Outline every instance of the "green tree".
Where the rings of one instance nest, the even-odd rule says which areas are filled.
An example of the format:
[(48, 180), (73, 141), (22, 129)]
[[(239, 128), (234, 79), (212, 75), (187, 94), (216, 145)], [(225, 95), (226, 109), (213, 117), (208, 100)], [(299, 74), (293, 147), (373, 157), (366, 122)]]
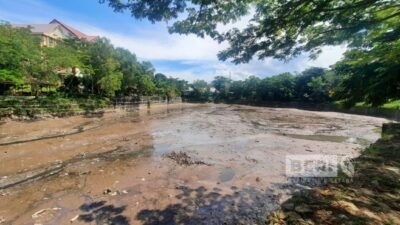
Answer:
[(302, 72), (296, 77), (296, 81), (295, 90), (297, 99), (302, 101), (323, 102), (329, 100), (329, 89), (328, 82), (326, 76), (327, 70), (323, 68), (316, 67), (312, 67), (307, 69)]
[[(102, 38), (98, 38), (95, 42), (88, 45), (88, 50), (89, 56), (87, 60), (86, 64), (89, 64), (92, 69), (93, 67), (93, 74), (90, 74), (90, 83), (88, 83), (89, 87), (93, 94), (99, 94), (104, 93), (108, 95), (112, 95), (116, 94), (114, 92), (121, 89), (121, 81), (123, 77), (122, 73), (118, 71), (120, 65), (118, 61), (114, 58), (115, 51), (113, 46), (108, 39)], [(107, 85), (107, 81), (112, 82)]]
[(364, 102), (373, 106), (378, 106), (392, 99), (398, 99), (400, 96), (400, 40), (396, 41), (397, 42), (382, 44), (377, 44), (374, 48), (370, 49), (354, 50), (346, 52), (344, 59), (333, 66), (334, 72), (339, 78), (339, 83), (333, 90), (333, 96), (338, 100), (342, 100), (346, 107), (350, 107), (354, 105), (358, 102)]
[[(364, 101), (375, 106), (379, 105), (392, 98), (399, 98), (398, 65), (397, 56), (393, 49), (397, 49), (400, 35), (400, 6), (398, 0), (289, 0), (229, 0), (225, 1), (215, 0), (200, 1), (196, 0), (167, 0), (163, 1), (139, 0), (130, 1), (110, 0), (99, 0), (103, 3), (107, 2), (115, 11), (121, 12), (128, 9), (135, 18), (146, 18), (153, 22), (165, 20), (174, 20), (169, 28), (170, 32), (182, 34), (195, 34), (201, 37), (208, 36), (220, 42), (229, 42), (229, 47), (218, 54), (220, 60), (231, 60), (235, 63), (246, 63), (254, 58), (261, 59), (269, 57), (286, 60), (306, 52), (313, 58), (317, 57), (323, 46), (345, 44), (349, 50), (344, 60), (335, 66), (335, 70), (342, 78), (339, 86), (335, 92), (335, 96), (345, 101), (348, 106), (354, 105), (356, 101)], [(251, 11), (255, 10), (251, 20), (244, 29), (232, 28), (226, 31), (218, 26), (236, 22)], [(315, 85), (324, 86), (321, 78), (314, 78), (312, 83), (306, 83), (303, 87), (318, 89)], [(361, 57), (360, 62), (354, 57)], [(360, 65), (369, 65), (364, 68)]]
[(3, 85), (1, 86), (6, 90), (0, 90), (1, 92), (6, 91), (11, 87), (23, 84), (26, 81), (27, 75), (32, 73), (38, 59), (40, 59), (40, 39), (32, 35), (31, 30), (24, 28), (14, 28), (6, 23), (0, 23), (0, 81)]
[(192, 100), (196, 101), (205, 102), (209, 101), (211, 96), (210, 87), (206, 81), (202, 80), (195, 80), (191, 85), (191, 89), (187, 95), (186, 97)]
[[(231, 58), (236, 63), (247, 62), (255, 56), (261, 59), (268, 57), (274, 57), (280, 59), (286, 59), (304, 52), (311, 52), (311, 56), (316, 56), (320, 51), (320, 47), (324, 45), (335, 45), (346, 42), (350, 47), (363, 47), (371, 45), (371, 40), (388, 42), (398, 39), (400, 30), (399, 20), (400, 16), (400, 8), (397, 0), (340, 0), (336, 1), (326, 0), (315, 1), (311, 0), (231, 0), (227, 1), (213, 0), (204, 1), (192, 0), (167, 0), (163, 1), (139, 0), (131, 1), (109, 0), (99, 0), (103, 3), (107, 2), (115, 11), (121, 12), (127, 10), (136, 18), (146, 18), (153, 22), (164, 20), (174, 20), (169, 31), (184, 34), (192, 33), (202, 37), (207, 35), (219, 41), (228, 41), (231, 46), (219, 55), (222, 60)], [(252, 7), (256, 10), (252, 19), (245, 29), (241, 30), (234, 28), (226, 32), (219, 32), (217, 25), (235, 22), (248, 13)]]
[(219, 100), (226, 100), (228, 97), (230, 88), (232, 81), (231, 79), (226, 77), (220, 76), (216, 76), (212, 82), (212, 86), (216, 89), (215, 96), (216, 99)]

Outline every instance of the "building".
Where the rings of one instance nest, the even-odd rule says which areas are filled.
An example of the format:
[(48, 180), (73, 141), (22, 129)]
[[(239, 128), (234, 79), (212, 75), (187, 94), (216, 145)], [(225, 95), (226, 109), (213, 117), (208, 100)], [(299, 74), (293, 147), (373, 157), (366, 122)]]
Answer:
[(80, 31), (61, 22), (55, 19), (48, 24), (16, 24), (12, 27), (23, 27), (30, 28), (33, 34), (41, 36), (41, 45), (48, 47), (54, 47), (60, 40), (67, 39), (77, 39), (90, 42), (95, 40), (99, 37), (95, 36), (91, 36), (87, 35)]

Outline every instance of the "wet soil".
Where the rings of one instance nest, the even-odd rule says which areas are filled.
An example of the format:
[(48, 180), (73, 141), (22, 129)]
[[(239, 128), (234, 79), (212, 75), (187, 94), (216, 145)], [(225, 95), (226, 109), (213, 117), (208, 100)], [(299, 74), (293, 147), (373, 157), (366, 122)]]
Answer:
[(377, 118), (336, 113), (230, 105), (199, 105), (179, 104), (168, 108), (161, 106), (145, 113), (114, 112), (105, 114), (100, 117), (89, 117), (79, 116), (30, 122), (8, 121), (0, 125), (0, 224), (236, 224), (263, 224), (269, 213), (279, 207), (279, 203), (284, 201), (298, 188), (289, 184), (285, 176), (285, 156), (289, 154), (333, 154), (342, 157), (351, 158), (359, 155), (360, 149), (379, 138), (377, 130), (386, 120)]

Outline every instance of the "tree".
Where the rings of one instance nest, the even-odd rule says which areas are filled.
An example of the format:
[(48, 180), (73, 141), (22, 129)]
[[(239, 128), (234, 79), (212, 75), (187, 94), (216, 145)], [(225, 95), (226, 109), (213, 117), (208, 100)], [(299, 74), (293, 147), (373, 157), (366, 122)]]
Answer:
[[(324, 0), (315, 1), (311, 0), (230, 0), (226, 1), (214, 0), (201, 1), (195, 0), (166, 0), (162, 1), (140, 0), (127, 1), (113, 0), (100, 0), (101, 3), (107, 2), (115, 11), (120, 12), (127, 10), (136, 18), (146, 18), (153, 22), (165, 20), (175, 20), (169, 31), (182, 34), (195, 34), (201, 37), (207, 35), (221, 42), (226, 41), (230, 43), (230, 47), (219, 54), (221, 60), (231, 59), (236, 63), (248, 62), (255, 56), (261, 59), (268, 57), (272, 57), (280, 59), (286, 59), (298, 55), (302, 52), (310, 52), (312, 57), (316, 56), (324, 45), (334, 45), (345, 43), (352, 47), (365, 47), (371, 45), (371, 41), (378, 42), (391, 42), (399, 39), (400, 29), (400, 9), (398, 0), (342, 0), (338, 1)], [(244, 30), (233, 28), (226, 32), (220, 32), (217, 25), (234, 22), (250, 12), (251, 7), (256, 10), (251, 21)]]
[(327, 70), (323, 68), (316, 67), (312, 67), (307, 69), (302, 72), (296, 77), (296, 81), (295, 90), (297, 99), (302, 101), (323, 102), (329, 100), (328, 88), (329, 90), (328, 82), (326, 76)]
[(261, 82), (261, 79), (255, 76), (250, 76), (244, 81), (243, 86), (243, 91), (242, 93), (243, 97), (250, 101), (254, 101), (258, 100), (258, 92), (259, 86)]
[(190, 99), (195, 101), (206, 102), (210, 100), (211, 95), (210, 88), (207, 82), (203, 80), (195, 80), (191, 85), (191, 90), (187, 96)]
[(102, 38), (98, 38), (94, 43), (90, 43), (88, 46), (89, 57), (85, 63), (90, 65), (93, 70), (93, 74), (90, 75), (91, 80), (89, 89), (91, 89), (93, 94), (99, 94), (103, 93), (113, 96), (115, 91), (120, 90), (121, 86), (121, 81), (123, 77), (122, 73), (118, 71), (120, 65), (118, 61), (114, 58), (115, 51), (113, 46), (108, 39)]
[[(288, 60), (305, 52), (313, 59), (317, 57), (323, 46), (345, 44), (349, 50), (347, 58), (341, 64), (336, 66), (336, 72), (343, 71), (341, 85), (336, 91), (336, 97), (341, 98), (350, 106), (361, 100), (376, 106), (383, 103), (391, 98), (398, 98), (398, 62), (388, 57), (384, 58), (385, 55), (396, 56), (389, 46), (396, 48), (400, 35), (400, 5), (398, 0), (290, 0), (229, 0), (225, 1), (215, 0), (200, 1), (196, 0), (167, 0), (161, 1), (139, 0), (126, 1), (114, 0), (99, 0), (103, 3), (107, 2), (115, 11), (122, 12), (128, 9), (135, 18), (146, 18), (153, 22), (165, 20), (174, 20), (169, 28), (169, 32), (183, 34), (195, 34), (201, 37), (208, 36), (220, 42), (229, 42), (229, 47), (218, 54), (220, 60), (231, 60), (235, 63), (246, 63), (254, 58), (263, 59), (270, 57), (282, 60)], [(250, 21), (244, 29), (231, 28), (227, 31), (217, 26), (236, 22), (251, 11), (255, 10)], [(322, 88), (324, 81), (314, 77), (313, 83), (306, 83), (304, 87), (315, 89), (317, 84)], [(354, 55), (364, 58), (362, 61), (353, 66), (347, 62), (355, 60)], [(384, 63), (378, 64), (376, 58), (384, 59)], [(369, 65), (368, 69), (357, 66), (363, 64)], [(361, 80), (362, 84), (354, 83)], [(384, 89), (388, 84), (389, 90)]]
[(141, 66), (137, 59), (136, 55), (132, 53), (128, 50), (121, 48), (116, 48), (113, 55), (114, 55), (114, 59), (119, 63), (118, 71), (122, 73), (123, 75), (121, 83), (121, 94), (126, 95), (138, 94), (137, 93), (138, 81), (137, 81), (139, 76), (141, 75), (140, 72), (140, 68)]
[(26, 75), (31, 74), (36, 62), (40, 59), (40, 39), (32, 35), (30, 30), (25, 28), (14, 28), (6, 23), (0, 23), (0, 82), (3, 83), (1, 92), (8, 91), (9, 88), (23, 84), (26, 80)]
[(359, 102), (364, 102), (373, 106), (379, 106), (391, 99), (398, 99), (400, 96), (400, 40), (393, 43), (377, 44), (373, 49), (353, 50), (347, 52), (343, 60), (336, 63), (333, 67), (334, 72), (339, 78), (338, 84), (333, 90), (333, 96), (338, 100), (342, 100), (346, 107), (350, 107)]
[(226, 77), (220, 76), (216, 76), (212, 82), (212, 86), (216, 89), (215, 95), (216, 93), (216, 98), (219, 99), (224, 100), (222, 99), (227, 99), (232, 81), (231, 79)]

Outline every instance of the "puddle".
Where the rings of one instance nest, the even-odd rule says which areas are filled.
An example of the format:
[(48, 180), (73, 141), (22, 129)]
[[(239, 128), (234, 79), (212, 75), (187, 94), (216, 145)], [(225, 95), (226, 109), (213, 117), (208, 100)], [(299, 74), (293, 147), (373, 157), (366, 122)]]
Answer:
[(307, 140), (316, 141), (333, 142), (342, 143), (346, 142), (349, 138), (348, 137), (340, 136), (321, 135), (309, 135), (291, 134), (281, 134), (284, 136), (291, 137), (291, 138)]
[(224, 169), (220, 172), (220, 173), (218, 177), (218, 180), (221, 182), (226, 182), (231, 181), (234, 177), (236, 173), (232, 168), (226, 168)]

